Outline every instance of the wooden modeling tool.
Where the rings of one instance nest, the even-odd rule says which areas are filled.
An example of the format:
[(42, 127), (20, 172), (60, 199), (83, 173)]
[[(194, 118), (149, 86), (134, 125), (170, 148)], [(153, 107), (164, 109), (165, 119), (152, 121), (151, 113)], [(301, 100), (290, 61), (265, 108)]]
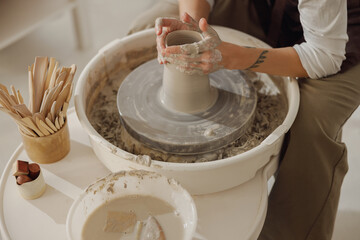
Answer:
[(55, 58), (41, 57), (36, 57), (34, 63), (28, 67), (29, 101), (28, 106), (25, 105), (23, 97), (20, 92), (12, 84), (9, 91), (5, 85), (0, 84), (0, 111), (9, 115), (15, 122), (23, 134), (32, 137), (40, 137), (52, 135), (59, 131), (65, 124), (67, 111), (71, 97), (73, 88), (72, 83), (77, 68), (74, 64), (69, 67), (60, 67)]

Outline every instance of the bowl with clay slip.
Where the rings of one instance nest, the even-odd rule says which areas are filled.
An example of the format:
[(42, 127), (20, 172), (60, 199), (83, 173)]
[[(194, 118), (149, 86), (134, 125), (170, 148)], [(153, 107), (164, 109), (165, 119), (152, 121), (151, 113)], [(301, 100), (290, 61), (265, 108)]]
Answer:
[(135, 170), (131, 171), (121, 171), (116, 173), (112, 173), (105, 177), (98, 180), (89, 186), (74, 202), (68, 213), (66, 225), (68, 239), (74, 240), (81, 239), (146, 239), (163, 240), (170, 239), (189, 240), (193, 237), (197, 224), (197, 214), (195, 204), (190, 194), (176, 181), (168, 178), (157, 173), (140, 170)]

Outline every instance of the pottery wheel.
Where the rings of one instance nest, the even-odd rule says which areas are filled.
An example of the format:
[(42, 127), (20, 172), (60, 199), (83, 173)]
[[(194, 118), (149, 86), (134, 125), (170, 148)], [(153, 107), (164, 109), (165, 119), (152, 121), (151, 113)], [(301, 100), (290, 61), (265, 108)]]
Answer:
[(203, 112), (195, 114), (191, 114), (170, 110), (162, 102), (160, 96), (162, 89), (163, 66), (154, 59), (138, 67), (128, 75), (120, 86), (117, 97), (117, 103), (122, 122), (129, 134), (140, 142), (152, 148), (169, 153), (178, 154), (192, 154), (203, 153), (216, 150), (232, 142), (242, 136), (251, 124), (253, 119), (257, 100), (256, 92), (251, 82), (243, 72), (236, 70), (220, 70), (209, 75), (210, 83), (212, 87), (217, 89), (218, 93), (218, 97), (213, 106)]

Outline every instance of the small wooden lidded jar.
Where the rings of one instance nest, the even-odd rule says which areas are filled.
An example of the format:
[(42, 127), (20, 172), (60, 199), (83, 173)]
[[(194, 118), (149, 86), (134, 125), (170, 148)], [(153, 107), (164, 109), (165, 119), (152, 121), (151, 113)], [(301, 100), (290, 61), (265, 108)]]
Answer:
[(40, 137), (34, 137), (27, 135), (20, 130), (25, 150), (26, 150), (27, 154), (31, 160), (37, 163), (44, 164), (53, 163), (58, 161), (62, 159), (69, 153), (70, 149), (70, 141), (68, 125), (67, 126), (67, 119), (64, 124), (58, 131), (51, 135)]

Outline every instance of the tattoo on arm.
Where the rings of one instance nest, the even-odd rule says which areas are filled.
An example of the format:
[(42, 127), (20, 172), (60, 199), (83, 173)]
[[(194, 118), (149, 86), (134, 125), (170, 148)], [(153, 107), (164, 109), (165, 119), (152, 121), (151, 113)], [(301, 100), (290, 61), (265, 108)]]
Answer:
[(248, 70), (259, 67), (261, 63), (263, 63), (265, 61), (266, 57), (265, 55), (269, 52), (268, 50), (264, 50), (264, 52), (263, 50), (254, 64), (253, 64), (249, 67), (244, 70)]

